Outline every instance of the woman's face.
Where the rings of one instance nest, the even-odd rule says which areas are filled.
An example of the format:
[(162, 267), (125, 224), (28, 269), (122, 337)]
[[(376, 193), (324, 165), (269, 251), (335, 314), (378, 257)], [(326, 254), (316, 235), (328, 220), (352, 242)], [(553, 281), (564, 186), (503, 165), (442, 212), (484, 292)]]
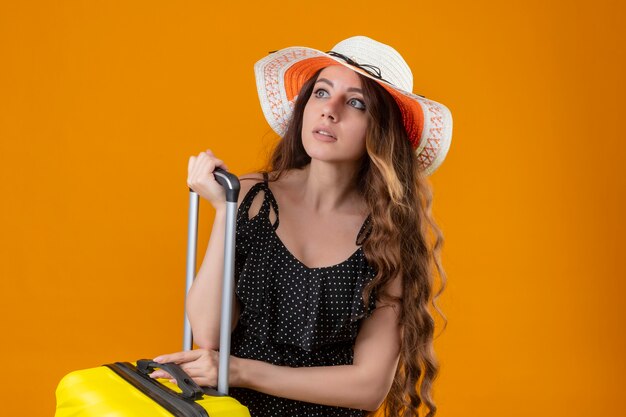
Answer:
[(303, 115), (302, 134), (302, 142), (307, 153), (311, 158), (331, 162), (340, 162), (359, 161), (366, 152), (365, 143), (365, 138), (369, 117), (366, 111), (361, 81), (358, 75), (353, 71), (341, 65), (327, 67), (321, 71), (314, 86), (312, 94), (305, 107)]

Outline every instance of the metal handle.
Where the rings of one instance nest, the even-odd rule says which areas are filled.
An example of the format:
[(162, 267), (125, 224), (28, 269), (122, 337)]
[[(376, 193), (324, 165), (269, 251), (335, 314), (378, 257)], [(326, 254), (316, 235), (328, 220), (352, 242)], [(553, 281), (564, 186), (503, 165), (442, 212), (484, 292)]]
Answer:
[[(238, 177), (222, 169), (218, 168), (214, 172), (215, 180), (226, 189), (226, 216), (224, 262), (224, 271), (222, 289), (222, 302), (220, 328), (219, 366), (218, 377), (218, 392), (228, 395), (228, 377), (232, 315), (232, 297), (234, 285), (234, 264), (237, 203), (240, 187)], [(187, 255), (186, 270), (186, 295), (190, 290), (195, 275), (196, 265), (198, 213), (199, 201), (197, 193), (190, 189)], [(192, 337), (191, 326), (185, 313), (184, 325), (183, 350), (190, 350), (192, 346)]]
[(238, 195), (240, 190), (240, 184), (238, 179), (235, 175), (228, 172), (220, 168), (216, 168), (214, 172), (214, 176), (217, 182), (225, 188), (226, 194), (226, 201), (236, 203), (238, 199)]

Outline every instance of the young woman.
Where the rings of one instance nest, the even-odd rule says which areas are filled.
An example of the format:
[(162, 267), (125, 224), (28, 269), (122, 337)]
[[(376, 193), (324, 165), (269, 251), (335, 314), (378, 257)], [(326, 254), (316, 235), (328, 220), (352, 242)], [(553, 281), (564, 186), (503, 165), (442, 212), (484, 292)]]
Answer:
[[(273, 53), (255, 65), (260, 99), (266, 118), (282, 138), (273, 152), (267, 173), (243, 176), (237, 224), (235, 313), (230, 366), (230, 394), (249, 408), (252, 416), (363, 416), (384, 404), (388, 416), (417, 416), (420, 406), (432, 417), (436, 410), (430, 391), (438, 368), (433, 349), (434, 320), (430, 312), (435, 296), (434, 277), (439, 276), (442, 290), (445, 278), (438, 258), (442, 237), (431, 216), (431, 196), (424, 177), (441, 163), (450, 145), (452, 117), (445, 106), (412, 93), (412, 73), (402, 58), (393, 48), (363, 36), (346, 39), (326, 53), (307, 48), (289, 48)], [(156, 362), (177, 362), (199, 385), (216, 385), (225, 208), (223, 189), (213, 180), (213, 169), (227, 166), (209, 150), (189, 159), (188, 185), (215, 207), (216, 215), (206, 255), (187, 299), (187, 309), (198, 350), (158, 356)], [(169, 377), (164, 371), (156, 370), (152, 377)]]

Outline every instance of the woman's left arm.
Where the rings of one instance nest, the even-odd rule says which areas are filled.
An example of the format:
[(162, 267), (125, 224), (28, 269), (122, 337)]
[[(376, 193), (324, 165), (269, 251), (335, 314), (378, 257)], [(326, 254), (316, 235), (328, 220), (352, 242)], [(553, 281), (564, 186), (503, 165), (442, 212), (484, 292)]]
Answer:
[(272, 365), (264, 362), (245, 360), (240, 365), (241, 385), (268, 394), (297, 400), (329, 405), (367, 410), (376, 410), (385, 398), (391, 386), (398, 362), (400, 341), (400, 332), (396, 313), (391, 306), (376, 308), (371, 316), (364, 320), (355, 343), (353, 365), (295, 368)]
[[(376, 308), (372, 314), (363, 321), (355, 343), (353, 365), (346, 365), (296, 368), (274, 365), (261, 361), (231, 357), (229, 385), (248, 388), (271, 395), (302, 401), (327, 405), (368, 410), (376, 410), (383, 402), (392, 384), (398, 362), (400, 345), (400, 328), (398, 322), (397, 306), (387, 305)], [(200, 385), (216, 386), (217, 353), (213, 351), (197, 350), (155, 357), (156, 362), (177, 362)], [(160, 378), (169, 376), (163, 371), (157, 370), (151, 376)]]

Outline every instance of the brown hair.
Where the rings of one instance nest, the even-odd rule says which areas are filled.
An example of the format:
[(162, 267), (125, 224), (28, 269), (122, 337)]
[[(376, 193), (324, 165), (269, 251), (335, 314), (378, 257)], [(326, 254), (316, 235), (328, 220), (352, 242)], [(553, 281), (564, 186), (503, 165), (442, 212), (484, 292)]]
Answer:
[[(377, 294), (378, 298), (397, 302), (399, 306), (399, 321), (401, 328), (400, 360), (392, 386), (383, 405), (386, 416), (415, 417), (424, 405), (427, 410), (426, 417), (433, 417), (437, 411), (432, 396), (432, 385), (439, 368), (433, 349), (435, 323), (431, 311), (431, 307), (445, 319), (435, 302), (445, 286), (446, 278), (439, 258), (443, 239), (431, 213), (432, 196), (429, 185), (419, 169), (418, 161), (403, 124), (401, 112), (392, 96), (376, 82), (360, 74), (366, 108), (370, 117), (366, 135), (367, 155), (362, 159), (357, 186), (369, 209), (370, 221), (369, 235), (362, 245), (368, 262), (376, 269), (376, 275), (364, 291), (364, 299), (368, 300), (371, 293)], [(270, 160), (273, 181), (285, 171), (305, 167), (310, 161), (301, 141), (302, 115), (321, 69), (304, 84), (295, 103), (292, 118), (285, 134), (274, 150)], [(394, 279), (401, 279), (403, 295), (399, 299), (387, 294), (385, 290)], [(439, 291), (434, 292), (434, 278), (438, 275), (440, 279)]]

